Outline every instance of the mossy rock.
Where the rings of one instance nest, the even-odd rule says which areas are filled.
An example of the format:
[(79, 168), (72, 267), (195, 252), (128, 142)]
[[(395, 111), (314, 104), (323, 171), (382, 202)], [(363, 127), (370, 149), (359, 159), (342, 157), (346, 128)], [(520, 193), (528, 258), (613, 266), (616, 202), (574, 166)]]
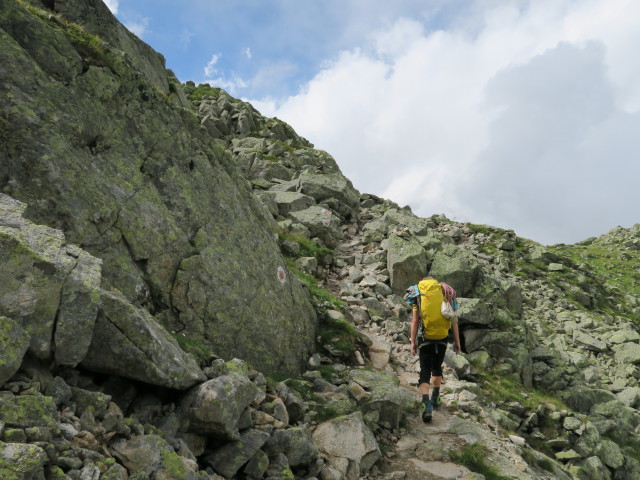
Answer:
[(57, 411), (53, 398), (39, 394), (35, 395), (5, 396), (0, 396), (0, 420), (8, 426), (19, 428), (40, 427), (46, 427), (56, 431), (59, 423)]

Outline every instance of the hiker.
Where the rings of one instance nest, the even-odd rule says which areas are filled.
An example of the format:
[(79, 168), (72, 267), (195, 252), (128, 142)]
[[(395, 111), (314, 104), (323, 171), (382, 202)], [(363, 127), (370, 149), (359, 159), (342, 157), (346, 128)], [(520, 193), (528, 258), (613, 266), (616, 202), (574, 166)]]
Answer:
[[(412, 288), (417, 301), (412, 302), (411, 343), (411, 352), (414, 356), (419, 352), (420, 371), (419, 382), (419, 389), (422, 396), (421, 405), (421, 415), (424, 422), (432, 421), (433, 410), (438, 408), (441, 404), (440, 391), (442, 380), (442, 366), (447, 346), (447, 340), (450, 326), (453, 331), (454, 340), (453, 349), (457, 355), (460, 351), (460, 343), (457, 319), (455, 315), (448, 319), (442, 314), (442, 305), (444, 300), (455, 310), (457, 306), (455, 289), (445, 283), (440, 283), (432, 277), (425, 277), (417, 286), (409, 287), (407, 296)], [(419, 337), (418, 330), (422, 330)]]

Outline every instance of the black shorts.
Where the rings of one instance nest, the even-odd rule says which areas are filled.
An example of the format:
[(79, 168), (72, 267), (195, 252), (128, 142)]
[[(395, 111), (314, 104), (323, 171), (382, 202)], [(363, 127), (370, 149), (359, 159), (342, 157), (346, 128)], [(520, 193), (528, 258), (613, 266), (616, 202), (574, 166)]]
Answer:
[(419, 384), (425, 383), (429, 384), (431, 376), (442, 377), (442, 366), (447, 348), (446, 339), (443, 341), (426, 341), (420, 345), (419, 350), (420, 373)]

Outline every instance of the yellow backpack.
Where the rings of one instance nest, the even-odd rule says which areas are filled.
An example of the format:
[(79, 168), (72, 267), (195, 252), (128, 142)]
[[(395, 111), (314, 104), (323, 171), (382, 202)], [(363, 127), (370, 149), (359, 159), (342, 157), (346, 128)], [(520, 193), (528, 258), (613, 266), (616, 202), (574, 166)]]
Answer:
[(447, 338), (449, 330), (451, 327), (451, 321), (447, 319), (443, 316), (441, 311), (444, 295), (440, 283), (433, 279), (425, 279), (418, 282), (418, 289), (420, 293), (420, 312), (423, 324), (423, 338), (429, 340), (441, 340)]

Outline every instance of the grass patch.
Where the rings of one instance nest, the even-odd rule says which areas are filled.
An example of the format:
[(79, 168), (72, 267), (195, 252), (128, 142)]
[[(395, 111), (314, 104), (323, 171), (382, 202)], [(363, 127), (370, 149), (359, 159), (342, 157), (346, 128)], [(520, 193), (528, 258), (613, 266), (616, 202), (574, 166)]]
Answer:
[(84, 64), (110, 68), (115, 74), (122, 74), (122, 59), (117, 55), (112, 52), (107, 43), (102, 40), (98, 35), (89, 34), (78, 24), (68, 21), (62, 16), (36, 6), (22, 0), (17, 1), (28, 12), (32, 15), (46, 22), (49, 26), (62, 31), (82, 58)]
[(499, 474), (496, 468), (486, 464), (486, 462), (488, 451), (487, 447), (478, 443), (471, 443), (473, 444), (464, 445), (459, 452), (450, 452), (449, 455), (454, 462), (464, 465), (472, 471), (484, 475), (486, 480), (511, 480), (510, 478)]
[(188, 99), (191, 102), (202, 100), (203, 96), (209, 95), (217, 100), (221, 92), (221, 89), (216, 87), (211, 87), (211, 85), (207, 83), (200, 84), (197, 86), (192, 82), (188, 82), (182, 86)]
[(624, 445), (617, 444), (621, 447), (624, 454), (640, 462), (640, 439), (636, 438), (629, 438)]
[(311, 383), (307, 381), (298, 379), (293, 379), (289, 378), (289, 379), (284, 380), (284, 384), (292, 390), (299, 394), (304, 400), (312, 400), (317, 401), (317, 397), (313, 391), (313, 387)]
[(487, 399), (499, 405), (511, 402), (519, 402), (528, 409), (535, 411), (541, 404), (553, 404), (559, 409), (572, 410), (560, 400), (554, 397), (549, 396), (535, 389), (524, 387), (521, 383), (510, 377), (494, 374), (486, 375), (481, 386), (483, 393)]
[(324, 315), (328, 309), (338, 310), (344, 312), (347, 306), (346, 302), (338, 299), (329, 292), (321, 288), (318, 284), (318, 280), (314, 277), (304, 273), (299, 270), (291, 258), (284, 258), (290, 271), (305, 285), (306, 285), (311, 295), (312, 302), (317, 312)]
[(173, 336), (182, 350), (193, 355), (194, 355), (200, 366), (207, 365), (215, 355), (212, 349), (201, 340), (203, 339), (188, 336), (181, 333), (175, 333)]
[(291, 258), (309, 257), (313, 257), (321, 261), (328, 256), (333, 254), (333, 250), (328, 248), (319, 246), (316, 242), (299, 235), (295, 235), (282, 232), (278, 234), (281, 243), (288, 240), (297, 243), (300, 247), (299, 253)]
[(326, 318), (321, 322), (319, 330), (320, 343), (323, 345), (330, 345), (332, 350), (344, 357), (349, 357), (356, 351), (356, 340), (357, 336), (354, 325), (343, 319), (338, 319)]
[(568, 259), (590, 279), (589, 285), (597, 299), (596, 307), (604, 311), (615, 315), (619, 315), (632, 310), (632, 306), (627, 305), (628, 301), (627, 295), (640, 296), (640, 272), (637, 267), (640, 262), (640, 251), (625, 247), (622, 243), (598, 239), (587, 245), (582, 244), (570, 245), (556, 245), (548, 248), (554, 253)]

